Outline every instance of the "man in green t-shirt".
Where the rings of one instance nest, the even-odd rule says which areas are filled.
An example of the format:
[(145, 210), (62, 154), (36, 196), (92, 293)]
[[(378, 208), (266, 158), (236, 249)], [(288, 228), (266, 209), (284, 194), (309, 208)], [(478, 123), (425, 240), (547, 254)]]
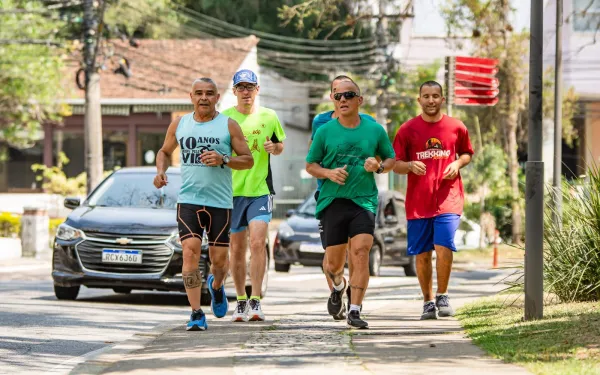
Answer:
[[(233, 91), (237, 98), (237, 105), (224, 111), (223, 114), (233, 119), (240, 125), (253, 157), (254, 167), (248, 170), (232, 171), (233, 185), (233, 207), (231, 225), (230, 252), (230, 267), (237, 293), (237, 305), (232, 317), (233, 322), (261, 321), (265, 319), (260, 302), (262, 285), (266, 266), (267, 255), (265, 249), (265, 241), (268, 231), (268, 225), (272, 217), (272, 197), (274, 193), (270, 164), (270, 156), (283, 153), (285, 134), (275, 111), (255, 105), (255, 99), (260, 90), (256, 74), (249, 70), (245, 69), (237, 72), (233, 79)], [(252, 286), (252, 291), (249, 301), (245, 291), (246, 269), (247, 230), (249, 230), (251, 258), (250, 274)]]
[[(340, 82), (333, 99), (338, 102), (339, 117), (322, 126), (316, 133), (306, 159), (307, 165), (306, 170), (313, 176), (324, 180), (317, 202), (316, 217), (321, 220), (323, 238), (327, 259), (327, 266), (325, 270), (333, 281), (333, 289), (328, 301), (328, 313), (333, 316), (338, 316), (343, 308), (343, 296), (348, 285), (352, 290), (350, 306), (347, 316), (347, 323), (353, 328), (368, 328), (368, 323), (360, 318), (360, 309), (369, 281), (368, 258), (373, 242), (375, 223), (375, 215), (378, 204), (378, 191), (373, 173), (386, 173), (393, 169), (395, 162), (395, 155), (387, 134), (381, 125), (359, 116), (359, 108), (363, 102), (358, 85), (350, 81)], [(348, 238), (351, 238), (350, 253), (354, 269), (349, 285), (343, 276)], [(380, 156), (383, 162), (377, 162), (376, 155)]]

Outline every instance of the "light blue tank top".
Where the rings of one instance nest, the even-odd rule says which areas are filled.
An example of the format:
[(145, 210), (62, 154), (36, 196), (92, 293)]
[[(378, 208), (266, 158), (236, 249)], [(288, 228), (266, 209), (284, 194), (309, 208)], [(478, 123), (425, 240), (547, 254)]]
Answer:
[(180, 156), (182, 183), (178, 198), (178, 203), (183, 203), (221, 208), (233, 208), (232, 179), (231, 169), (226, 166), (213, 167), (204, 165), (201, 161), (200, 156), (203, 151), (216, 151), (221, 154), (232, 155), (231, 139), (228, 127), (228, 117), (219, 113), (212, 121), (200, 123), (194, 120), (193, 113), (182, 116), (176, 131), (177, 141), (181, 149)]

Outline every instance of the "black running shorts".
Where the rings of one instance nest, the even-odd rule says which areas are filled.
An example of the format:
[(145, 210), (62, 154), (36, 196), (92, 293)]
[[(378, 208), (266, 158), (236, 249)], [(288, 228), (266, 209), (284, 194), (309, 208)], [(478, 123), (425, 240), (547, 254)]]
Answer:
[(324, 248), (347, 243), (348, 239), (360, 234), (365, 234), (374, 235), (375, 223), (375, 215), (370, 211), (356, 204), (352, 200), (337, 198), (328, 206), (324, 210), (322, 215), (320, 224), (322, 244)]
[(177, 219), (180, 238), (182, 242), (186, 239), (195, 237), (201, 240), (204, 232), (206, 231), (209, 246), (229, 246), (229, 239), (231, 219), (231, 209), (218, 208), (206, 206), (200, 206), (191, 204), (179, 203), (177, 206)]

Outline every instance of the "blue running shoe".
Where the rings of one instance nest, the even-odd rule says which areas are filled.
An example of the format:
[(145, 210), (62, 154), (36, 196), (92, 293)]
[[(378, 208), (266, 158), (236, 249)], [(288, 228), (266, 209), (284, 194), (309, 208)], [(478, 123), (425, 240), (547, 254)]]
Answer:
[(207, 280), (207, 285), (212, 299), (211, 304), (211, 308), (214, 315), (218, 318), (222, 318), (227, 314), (228, 310), (228, 302), (223, 285), (219, 290), (214, 290), (213, 287), (214, 275), (210, 274)]
[(205, 315), (201, 309), (200, 309), (193, 311), (190, 317), (190, 321), (187, 323), (186, 330), (189, 331), (205, 331), (207, 328), (207, 324)]

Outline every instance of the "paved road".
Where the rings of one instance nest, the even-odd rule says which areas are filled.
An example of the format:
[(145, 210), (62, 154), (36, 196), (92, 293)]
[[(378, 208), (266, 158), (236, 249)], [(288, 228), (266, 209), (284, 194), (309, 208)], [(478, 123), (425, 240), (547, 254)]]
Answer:
[[(188, 319), (187, 301), (184, 294), (135, 292), (130, 295), (118, 295), (109, 290), (89, 289), (83, 288), (77, 301), (59, 301), (54, 298), (48, 265), (14, 265), (0, 269), (0, 374), (41, 373), (59, 374), (66, 373), (86, 358), (129, 338), (135, 333), (148, 330), (161, 323)], [(270, 272), (269, 291), (264, 303), (267, 315), (270, 307), (278, 312), (301, 310), (307, 306), (322, 303), (324, 312), (328, 292), (320, 268), (293, 267), (289, 274)], [(371, 279), (369, 292), (374, 300), (383, 299), (394, 290), (402, 289), (402, 298), (418, 299), (420, 294), (416, 278), (405, 277), (402, 268), (383, 268), (382, 277)], [(457, 272), (453, 274), (455, 283), (494, 276), (488, 272)]]

